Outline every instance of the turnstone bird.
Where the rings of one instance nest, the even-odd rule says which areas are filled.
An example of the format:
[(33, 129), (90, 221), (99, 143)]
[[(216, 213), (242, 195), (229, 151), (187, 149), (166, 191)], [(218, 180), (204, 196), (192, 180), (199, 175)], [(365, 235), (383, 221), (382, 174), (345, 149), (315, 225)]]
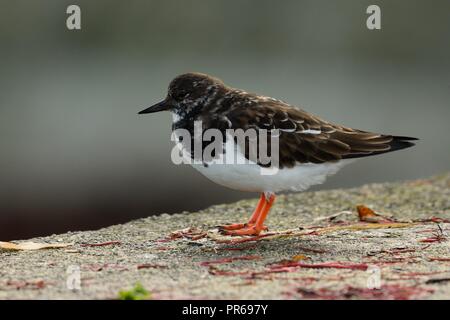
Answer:
[[(358, 158), (381, 154), (406, 148), (413, 146), (416, 138), (375, 133), (347, 127), (331, 123), (280, 100), (247, 92), (225, 85), (220, 79), (198, 73), (187, 73), (176, 77), (170, 84), (166, 98), (162, 101), (140, 112), (144, 114), (170, 110), (173, 116), (173, 130), (184, 129), (194, 138), (194, 122), (201, 121), (202, 130), (217, 129), (227, 137), (227, 129), (245, 129), (254, 128), (259, 132), (263, 129), (279, 131), (278, 140), (279, 145), (277, 170), (275, 174), (261, 174), (261, 168), (267, 166), (258, 160), (250, 161), (246, 164), (232, 163), (197, 162), (192, 164), (195, 168), (212, 181), (224, 186), (242, 191), (259, 192), (261, 196), (255, 210), (247, 223), (240, 223), (221, 226), (222, 232), (231, 235), (257, 235), (268, 228), (263, 224), (275, 199), (275, 194), (282, 191), (303, 191), (313, 185), (323, 183), (327, 176), (334, 174), (346, 164)], [(250, 160), (250, 149), (229, 138), (223, 140), (223, 154), (233, 151), (237, 153), (237, 157), (246, 160)], [(194, 141), (184, 141), (179, 145), (182, 150), (186, 144)], [(189, 150), (188, 157), (195, 158), (194, 154)], [(205, 148), (204, 142), (201, 146)]]

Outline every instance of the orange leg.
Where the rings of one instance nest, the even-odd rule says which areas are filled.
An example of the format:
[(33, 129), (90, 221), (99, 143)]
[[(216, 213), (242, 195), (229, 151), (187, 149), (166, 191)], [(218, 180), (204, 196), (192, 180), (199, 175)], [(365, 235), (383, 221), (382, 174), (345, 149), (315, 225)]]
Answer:
[(240, 229), (234, 230), (225, 231), (226, 234), (231, 235), (239, 236), (246, 235), (259, 235), (261, 231), (265, 229), (264, 225), (263, 224), (272, 206), (275, 199), (275, 195), (271, 195), (270, 199), (266, 200), (264, 197), (264, 205), (260, 212), (259, 216), (258, 216), (255, 224), (253, 225), (248, 225)]
[(256, 223), (258, 216), (259, 218), (260, 213), (264, 206), (265, 202), (265, 197), (263, 193), (262, 193), (257, 205), (250, 219), (247, 223), (238, 223), (220, 226), (219, 227), (220, 231), (229, 230), (234, 230), (241, 229), (245, 227), (250, 225), (254, 225)]

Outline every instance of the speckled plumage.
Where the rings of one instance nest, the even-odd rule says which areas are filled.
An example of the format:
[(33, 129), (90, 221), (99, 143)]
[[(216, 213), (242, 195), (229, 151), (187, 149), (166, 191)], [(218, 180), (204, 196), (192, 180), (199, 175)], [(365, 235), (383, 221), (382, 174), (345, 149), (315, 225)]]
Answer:
[[(281, 133), (279, 139), (279, 162), (280, 168), (291, 168), (299, 164), (335, 162), (342, 159), (363, 157), (398, 150), (412, 146), (414, 138), (389, 135), (368, 132), (331, 123), (280, 100), (247, 92), (227, 86), (219, 79), (199, 73), (187, 73), (177, 77), (170, 83), (167, 97), (165, 101), (172, 106), (170, 110), (174, 115), (173, 130), (183, 128), (193, 132), (195, 120), (203, 122), (203, 130), (214, 128), (221, 130), (225, 135), (225, 129), (279, 129)], [(248, 149), (244, 154), (248, 159)]]

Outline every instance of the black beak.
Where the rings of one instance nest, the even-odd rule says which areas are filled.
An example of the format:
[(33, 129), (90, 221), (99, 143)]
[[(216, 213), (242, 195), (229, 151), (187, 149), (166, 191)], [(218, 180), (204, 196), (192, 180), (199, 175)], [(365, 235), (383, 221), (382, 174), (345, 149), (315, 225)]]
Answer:
[(158, 112), (162, 111), (166, 111), (170, 109), (170, 104), (165, 100), (164, 100), (160, 102), (139, 112), (138, 114), (145, 114)]

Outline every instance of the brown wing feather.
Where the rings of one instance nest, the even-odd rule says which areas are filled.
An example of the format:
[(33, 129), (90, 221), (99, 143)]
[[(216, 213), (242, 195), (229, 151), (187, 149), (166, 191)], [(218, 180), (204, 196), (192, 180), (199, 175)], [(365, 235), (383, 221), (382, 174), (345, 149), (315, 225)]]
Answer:
[(280, 167), (292, 167), (298, 163), (320, 163), (336, 161), (340, 159), (362, 157), (391, 151), (392, 143), (395, 137), (388, 135), (373, 133), (332, 124), (302, 110), (286, 104), (280, 101), (270, 100), (260, 103), (232, 109), (228, 112), (227, 117), (231, 122), (233, 129), (251, 127), (262, 129), (280, 129), (279, 145)]

